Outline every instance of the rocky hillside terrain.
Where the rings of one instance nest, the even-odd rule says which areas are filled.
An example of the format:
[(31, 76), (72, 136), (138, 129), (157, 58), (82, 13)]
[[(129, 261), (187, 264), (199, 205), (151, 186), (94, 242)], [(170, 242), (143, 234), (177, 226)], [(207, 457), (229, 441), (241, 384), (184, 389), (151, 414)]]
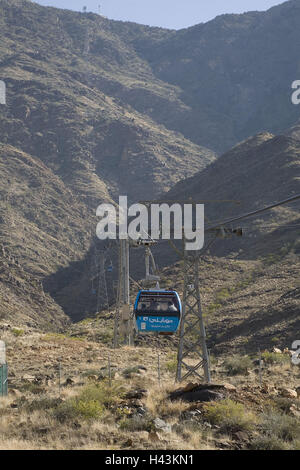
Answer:
[(0, 282), (1, 318), (11, 319), (16, 317), (20, 320), (32, 324), (55, 328), (67, 323), (67, 318), (60, 308), (44, 291), (42, 284), (43, 278), (76, 260), (89, 248), (91, 235), (85, 228), (91, 224), (91, 217), (86, 207), (72, 191), (48, 168), (39, 160), (9, 145), (0, 144), (0, 170), (1, 174), (0, 187), (1, 199), (0, 208), (1, 278)]
[(166, 94), (168, 86), (157, 79), (146, 62), (139, 58), (135, 51), (110, 30), (110, 23), (96, 15), (87, 15), (39, 6), (30, 2), (11, 2), (1, 1), (1, 77), (7, 84), (7, 106), (1, 106), (1, 142), (12, 145), (40, 159), (80, 195), (93, 209), (109, 195), (123, 193), (136, 200), (142, 197), (152, 197), (155, 193), (169, 188), (177, 181), (202, 168), (214, 158), (214, 152), (198, 146), (184, 138), (182, 134), (173, 132), (150, 117), (117, 98), (113, 90), (117, 78), (129, 86), (134, 82), (146, 81), (150, 88), (156, 87)]
[[(118, 32), (124, 41), (129, 40), (141, 58), (146, 59), (156, 77), (174, 87), (176, 97), (183, 105), (179, 106), (178, 101), (166, 104), (162, 114), (159, 103), (148, 94), (149, 100), (138, 100), (145, 96), (142, 89), (131, 91), (131, 103), (143, 110), (146, 101), (150, 115), (170, 128), (178, 130), (193, 141), (223, 153), (238, 142), (261, 131), (268, 131), (276, 134), (289, 127), (299, 118), (299, 108), (291, 103), (291, 85), (299, 76), (299, 63), (298, 50), (300, 42), (299, 28), (300, 22), (300, 6), (298, 0), (291, 0), (274, 7), (265, 12), (251, 12), (240, 15), (222, 15), (207, 23), (197, 25), (178, 31), (166, 31), (156, 28), (148, 28), (128, 23), (112, 22), (111, 26), (114, 32)], [(128, 96), (127, 90), (119, 90), (119, 97)]]
[[(263, 208), (299, 194), (300, 182), (300, 143), (299, 124), (282, 134), (276, 136), (269, 133), (261, 133), (242, 142), (224, 154), (203, 171), (198, 173), (193, 177), (179, 183), (166, 195), (166, 199), (178, 200), (191, 198), (195, 201), (208, 201), (205, 205), (206, 222), (208, 227), (220, 222)], [(270, 211), (235, 223), (232, 227), (242, 227), (244, 231), (244, 236), (233, 240), (217, 241), (215, 249), (217, 253), (241, 252), (240, 256), (252, 259), (272, 253), (277, 253), (281, 249), (295, 249), (299, 255), (299, 201), (290, 204), (275, 208)]]
[[(42, 333), (28, 327), (19, 329), (7, 324), (1, 327), (1, 337), (6, 341), (9, 367), (9, 396), (0, 399), (0, 449), (68, 449), (145, 450), (149, 449), (210, 450), (300, 450), (300, 408), (299, 367), (293, 366), (289, 353), (262, 351), (263, 364), (260, 375), (258, 365), (258, 355), (235, 355), (216, 357), (211, 355), (213, 383), (209, 386), (203, 383), (174, 384), (176, 358), (172, 347), (166, 343), (158, 349), (144, 345), (139, 347), (124, 347), (120, 350), (110, 348), (103, 334), (103, 318), (93, 322), (87, 321), (76, 325), (76, 333), (72, 328), (63, 334)], [(160, 383), (157, 369), (158, 353), (160, 357)]]
[[(0, 51), (0, 78), (5, 81), (7, 89), (7, 104), (0, 107), (1, 226), (0, 231), (2, 250), (1, 269), (9, 274), (1, 275), (1, 291), (7, 299), (7, 289), (16, 293), (16, 284), (20, 282), (24, 291), (22, 306), (22, 318), (45, 325), (60, 323), (63, 314), (58, 304), (52, 304), (51, 322), (46, 316), (44, 300), (45, 294), (41, 284), (48, 277), (87, 257), (94, 242), (96, 222), (95, 213), (97, 207), (102, 201), (110, 202), (120, 194), (126, 194), (131, 199), (148, 198), (171, 187), (177, 180), (190, 176), (215, 158), (214, 152), (193, 143), (115, 98), (101, 82), (113, 82), (117, 76), (128, 83), (143, 80), (149, 74), (149, 83), (152, 79), (158, 88), (168, 88), (151, 75), (149, 67), (107, 27), (108, 22), (96, 15), (88, 16), (61, 10), (44, 8), (30, 2), (0, 1), (1, 38)], [(20, 308), (15, 307), (12, 299), (3, 304), (1, 316), (19, 315)], [(24, 274), (15, 273), (7, 257), (14, 259)], [(74, 270), (68, 280), (59, 277), (60, 289), (74, 280)], [(34, 310), (26, 306), (26, 295), (34, 305)]]
[[(275, 345), (281, 348), (290, 347), (299, 335), (300, 328), (299, 305), (300, 294), (299, 271), (299, 256), (292, 252), (288, 253), (281, 251), (276, 255), (269, 255), (256, 261), (206, 256), (201, 260), (199, 279), (200, 283), (202, 304), (208, 338), (208, 345), (213, 355), (220, 355), (234, 353), (253, 354), (263, 349), (271, 349)], [(162, 284), (175, 287), (181, 294), (183, 290), (182, 267), (180, 262), (162, 271)]]
[[(300, 138), (299, 109), (290, 103), (291, 85), (299, 76), (300, 8), (298, 0), (291, 0), (266, 12), (221, 16), (208, 23), (177, 31), (109, 20), (99, 15), (47, 8), (26, 0), (0, 0), (0, 80), (6, 81), (7, 103), (0, 105), (0, 337), (7, 345), (9, 395), (0, 399), (0, 449), (165, 449), (300, 450), (300, 412), (299, 367), (292, 364), (290, 349), (299, 332), (299, 252), (299, 203), (293, 203), (239, 223), (244, 233), (242, 238), (218, 239), (201, 260), (199, 276), (213, 382), (174, 384), (178, 337), (135, 336), (135, 347), (112, 348), (117, 269), (117, 248), (95, 240), (96, 208), (103, 201), (115, 204), (119, 195), (128, 195), (130, 203), (154, 198), (204, 200), (207, 225), (271, 204), (299, 193)], [(163, 286), (183, 292), (183, 264), (162, 241), (153, 250)], [(137, 284), (144, 275), (143, 249), (136, 249), (131, 256), (131, 302), (136, 296)], [(105, 249), (110, 306), (104, 309), (99, 299), (104, 295), (99, 274), (101, 254)]]

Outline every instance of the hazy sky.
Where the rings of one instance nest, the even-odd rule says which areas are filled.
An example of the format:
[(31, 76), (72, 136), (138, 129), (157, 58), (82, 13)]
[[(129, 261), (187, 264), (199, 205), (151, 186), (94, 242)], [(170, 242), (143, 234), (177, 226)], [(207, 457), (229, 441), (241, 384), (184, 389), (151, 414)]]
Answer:
[(159, 26), (176, 29), (186, 27), (210, 20), (218, 15), (226, 13), (242, 13), (246, 11), (261, 10), (265, 10), (275, 5), (283, 3), (283, 0), (34, 0), (35, 2), (45, 6), (53, 6), (80, 11), (86, 6), (88, 11), (98, 12), (98, 6), (100, 5), (102, 14), (112, 19), (132, 21), (153, 26)]

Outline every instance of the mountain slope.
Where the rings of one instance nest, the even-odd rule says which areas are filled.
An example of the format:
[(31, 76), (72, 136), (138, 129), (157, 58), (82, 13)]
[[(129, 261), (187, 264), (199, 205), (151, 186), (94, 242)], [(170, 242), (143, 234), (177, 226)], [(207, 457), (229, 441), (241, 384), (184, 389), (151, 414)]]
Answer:
[(91, 217), (87, 212), (85, 205), (79, 201), (78, 197), (68, 189), (60, 179), (40, 161), (23, 152), (8, 145), (0, 144), (0, 247), (0, 263), (1, 275), (0, 279), (1, 317), (16, 322), (26, 321), (46, 327), (60, 327), (69, 321), (60, 307), (44, 292), (42, 284), (44, 277), (79, 258), (88, 250), (90, 243), (90, 235), (85, 228), (91, 225)]
[[(7, 84), (7, 106), (0, 105), (0, 178), (1, 204), (0, 235), (2, 248), (1, 287), (7, 299), (1, 315), (49, 324), (51, 319), (62, 325), (67, 320), (62, 311), (77, 319), (95, 311), (96, 300), (90, 294), (96, 248), (94, 243), (96, 222), (95, 209), (103, 201), (114, 202), (120, 194), (127, 194), (131, 201), (152, 199), (169, 190), (168, 198), (239, 199), (241, 206), (227, 205), (208, 207), (207, 216), (212, 220), (249, 210), (298, 192), (299, 144), (296, 127), (290, 133), (276, 137), (266, 132), (247, 140), (216, 160), (216, 154), (210, 148), (221, 150), (248, 136), (252, 128), (280, 128), (296, 121), (297, 107), (285, 103), (286, 84), (296, 78), (297, 68), (296, 54), (291, 46), (299, 44), (299, 6), (294, 0), (263, 14), (229, 15), (179, 32), (108, 20), (100, 16), (42, 7), (26, 0), (0, 0), (0, 78)], [(287, 225), (299, 217), (292, 206), (271, 212), (269, 220)], [(243, 249), (244, 255), (250, 257), (247, 241), (227, 243), (227, 253)], [(271, 234), (270, 253), (282, 242), (281, 233)], [(284, 242), (295, 251), (294, 239), (287, 227)], [(264, 255), (264, 245), (254, 248), (251, 244), (252, 257)], [(22, 299), (22, 309), (12, 299), (13, 311), (8, 307), (10, 295)], [(56, 305), (44, 292), (45, 288), (56, 300)], [(272, 79), (270, 69), (281, 72)], [(261, 115), (261, 105), (271, 112)], [(166, 264), (172, 262), (168, 254), (164, 254)], [(288, 25), (296, 27), (287, 35)], [(46, 297), (51, 311), (42, 302)], [(219, 252), (224, 253), (222, 241)], [(256, 75), (255, 68), (258, 64), (260, 69)], [(260, 51), (256, 61), (255, 52)]]
[[(16, 38), (15, 32), (23, 34), (31, 56), (27, 68), (37, 70), (39, 53), (41, 58), (49, 58), (49, 51), (54, 51), (59, 74), (71, 74), (72, 78), (90, 85), (116, 100), (121, 106), (146, 115), (153, 121), (181, 133), (197, 144), (222, 152), (251, 135), (263, 130), (278, 133), (290, 126), (299, 118), (299, 108), (291, 103), (291, 84), (299, 75), (297, 50), (300, 43), (299, 27), (300, 23), (300, 12), (298, 0), (291, 0), (264, 12), (252, 12), (241, 15), (222, 15), (209, 22), (178, 31), (173, 31), (130, 23), (108, 20), (98, 15), (70, 12), (23, 2), (21, 12), (17, 2), (3, 0), (3, 29), (7, 38), (4, 44), (12, 45)], [(18, 50), (13, 54), (6, 54), (5, 60), (12, 61)], [(34, 35), (27, 37), (29, 29), (34, 31)]]
[[(234, 202), (207, 203), (205, 207), (207, 224), (225, 220), (278, 202), (299, 193), (300, 185), (300, 141), (295, 127), (285, 134), (274, 136), (268, 133), (263, 133), (248, 139), (220, 157), (217, 161), (204, 170), (193, 177), (177, 184), (167, 195), (166, 199), (186, 199), (191, 196), (195, 200), (219, 200)], [(275, 209), (255, 217), (234, 224), (244, 227), (244, 239), (227, 240), (218, 242), (221, 251), (225, 249), (234, 251), (243, 250), (245, 256), (255, 258), (263, 253), (275, 251), (279, 241), (282, 246), (292, 243), (293, 246), (299, 237), (299, 228), (297, 224), (299, 217), (299, 203), (295, 202)], [(268, 237), (268, 243), (264, 244), (264, 237)], [(288, 230), (291, 224), (295, 225), (294, 229)], [(259, 238), (249, 238), (251, 235)]]
[(116, 89), (122, 81), (127, 86), (147, 80), (151, 89), (157, 88), (157, 93), (167, 94), (169, 87), (154, 77), (148, 65), (138, 57), (134, 50), (109, 30), (109, 22), (96, 15), (85, 15), (58, 9), (46, 8), (26, 2), (21, 6), (4, 0), (1, 4), (2, 21), (0, 55), (1, 59), (0, 73), (7, 86), (7, 105), (1, 114), (1, 141), (15, 146), (30, 154), (38, 157), (44, 162), (95, 209), (101, 199), (126, 191), (131, 198), (152, 197), (154, 193), (168, 189), (178, 180), (191, 175), (214, 159), (213, 152), (189, 142), (181, 135), (168, 130), (145, 115), (134, 110), (126, 103), (115, 99)]
[[(276, 258), (266, 257), (259, 260), (240, 260), (209, 256), (204, 256), (200, 262), (199, 279), (203, 312), (208, 338), (208, 345), (213, 355), (234, 354), (256, 354), (258, 350), (271, 349), (275, 345), (282, 348), (290, 347), (297, 337), (300, 325), (299, 310), (299, 256), (292, 253)], [(182, 266), (180, 261), (173, 266), (166, 268), (162, 271), (162, 284), (172, 285), (181, 295), (183, 290)]]
[(156, 119), (171, 128), (178, 130), (195, 142), (223, 152), (242, 140), (263, 130), (278, 133), (290, 126), (299, 118), (299, 108), (291, 103), (291, 83), (299, 77), (299, 67), (298, 52), (300, 44), (300, 6), (298, 0), (292, 0), (272, 8), (265, 12), (253, 12), (237, 15), (222, 15), (209, 22), (178, 31), (165, 32), (153, 28), (152, 32), (127, 23), (112, 23), (113, 30), (121, 34), (124, 40), (129, 40), (141, 58), (146, 59), (156, 77), (179, 90), (179, 96), (184, 105), (178, 108), (176, 112), (160, 115), (155, 108), (149, 111)]
[[(146, 63), (136, 55), (135, 51), (109, 30), (110, 22), (95, 15), (83, 15), (68, 11), (42, 7), (33, 3), (2, 0), (0, 4), (0, 79), (5, 80), (7, 88), (7, 105), (0, 105), (0, 170), (1, 212), (0, 237), (3, 250), (1, 258), (3, 301), (1, 316), (16, 321), (29, 321), (46, 328), (53, 321), (58, 327), (68, 321), (60, 306), (45, 294), (43, 286), (53, 295), (56, 289), (72, 288), (80, 269), (86, 271), (87, 285), (84, 313), (80, 306), (79, 315), (95, 311), (95, 298), (90, 298), (90, 284), (92, 256), (96, 225), (95, 210), (102, 201), (111, 202), (121, 194), (126, 194), (133, 200), (149, 198), (173, 186), (178, 180), (191, 175), (215, 158), (215, 153), (195, 144), (113, 97), (115, 87), (121, 82), (126, 84), (148, 82), (158, 95), (168, 95), (170, 87), (154, 77)], [(65, 311), (70, 314), (70, 309), (62, 302)], [(43, 304), (46, 297), (49, 305)], [(86, 307), (86, 299), (91, 301)]]

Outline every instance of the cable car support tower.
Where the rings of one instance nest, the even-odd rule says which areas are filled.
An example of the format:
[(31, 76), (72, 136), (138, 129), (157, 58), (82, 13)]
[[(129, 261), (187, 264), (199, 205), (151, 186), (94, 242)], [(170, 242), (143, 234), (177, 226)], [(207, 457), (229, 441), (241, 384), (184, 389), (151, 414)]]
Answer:
[[(209, 240), (205, 247), (200, 251), (191, 255), (191, 252), (186, 250), (185, 239), (183, 242), (183, 247), (182, 251), (176, 247), (172, 241), (169, 242), (172, 247), (180, 256), (183, 261), (184, 284), (183, 295), (183, 312), (180, 326), (179, 341), (177, 359), (176, 381), (182, 381), (192, 376), (202, 379), (202, 374), (204, 371), (204, 377), (207, 383), (211, 381), (209, 357), (206, 340), (206, 335), (201, 302), (201, 297), (199, 277), (199, 264), (202, 257), (208, 250), (217, 238), (230, 238), (233, 236), (242, 236), (242, 228), (228, 228), (228, 225), (264, 212), (274, 208), (300, 199), (300, 194), (267, 207), (244, 214), (234, 218), (225, 220), (213, 225), (208, 225), (204, 232), (211, 235)], [(114, 346), (118, 348), (119, 334), (120, 313), (124, 304), (128, 310), (128, 320), (123, 319), (123, 323), (132, 321), (132, 317), (129, 313), (129, 240), (120, 240), (119, 265), (119, 287), (117, 309), (115, 319), (114, 342)], [(151, 256), (151, 252), (146, 247), (146, 279), (148, 274), (151, 278), (149, 271), (149, 260)], [(171, 201), (175, 203), (183, 204), (183, 202)], [(159, 205), (160, 201), (152, 201)], [(195, 204), (192, 200), (186, 202)], [(130, 326), (128, 337), (131, 335)]]

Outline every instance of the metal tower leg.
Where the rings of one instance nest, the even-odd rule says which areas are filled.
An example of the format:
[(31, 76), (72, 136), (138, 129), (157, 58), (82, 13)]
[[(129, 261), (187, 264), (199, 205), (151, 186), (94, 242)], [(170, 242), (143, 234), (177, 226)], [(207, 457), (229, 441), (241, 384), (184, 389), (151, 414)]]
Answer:
[(129, 268), (129, 239), (125, 240), (120, 240), (119, 247), (119, 276), (118, 299), (115, 316), (114, 333), (114, 347), (119, 347), (120, 336), (124, 336), (124, 339), (127, 344), (131, 344), (132, 340), (132, 320), (129, 313), (130, 297)]
[(101, 306), (102, 307), (108, 307), (109, 304), (108, 299), (107, 283), (106, 282), (105, 263), (106, 259), (104, 250), (103, 252), (102, 250), (99, 255), (99, 273), (98, 271), (99, 278), (97, 294), (97, 312), (99, 312)]
[(202, 379), (200, 373), (200, 369), (204, 369), (204, 378), (208, 384), (211, 380), (210, 373), (208, 352), (206, 344), (206, 336), (201, 304), (199, 280), (199, 255), (193, 257), (188, 255), (185, 249), (184, 254), (184, 284), (183, 307), (183, 314), (180, 327), (180, 337), (178, 351), (176, 381), (182, 381), (192, 375)]

